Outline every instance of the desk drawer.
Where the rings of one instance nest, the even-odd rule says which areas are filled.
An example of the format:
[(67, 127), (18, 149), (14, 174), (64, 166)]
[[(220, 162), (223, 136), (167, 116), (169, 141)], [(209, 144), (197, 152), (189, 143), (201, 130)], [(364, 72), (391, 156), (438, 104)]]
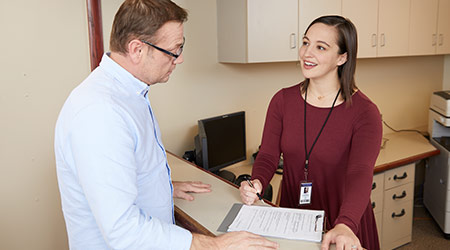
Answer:
[(377, 213), (382, 211), (383, 209), (383, 193), (379, 194), (373, 195), (371, 195), (371, 202), (374, 213)]
[(411, 241), (412, 227), (413, 209), (413, 205), (412, 201), (404, 201), (406, 202), (399, 203), (389, 208), (385, 208), (383, 214), (382, 235), (383, 245), (383, 249), (392, 249), (407, 243)]
[(371, 194), (373, 195), (382, 194), (384, 191), (384, 173), (378, 173), (373, 176), (373, 181)]
[(414, 183), (410, 183), (394, 188), (385, 191), (384, 200), (384, 207), (386, 208), (390, 208), (396, 206), (401, 203), (408, 201), (408, 202), (413, 200), (414, 194)]
[(384, 179), (385, 177), (384, 185), (386, 190), (389, 189), (412, 182), (414, 182), (415, 164), (416, 163), (412, 163), (412, 164), (405, 165), (405, 166), (389, 170), (384, 173)]

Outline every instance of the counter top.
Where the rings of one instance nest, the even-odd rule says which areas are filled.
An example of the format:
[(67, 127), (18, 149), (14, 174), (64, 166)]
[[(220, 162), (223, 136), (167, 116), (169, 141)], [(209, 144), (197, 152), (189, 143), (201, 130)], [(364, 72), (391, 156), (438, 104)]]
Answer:
[(380, 172), (403, 165), (417, 161), (431, 156), (438, 155), (440, 151), (433, 146), (424, 136), (416, 132), (397, 132), (383, 135), (383, 138), (387, 140), (384, 146), (381, 150), (375, 164), (374, 173)]
[[(196, 200), (188, 201), (181, 199), (175, 199), (175, 215), (177, 223), (193, 232), (206, 234), (211, 236), (223, 234), (217, 230), (220, 224), (223, 220), (234, 203), (241, 203), (238, 187), (230, 183), (172, 154), (168, 152), (167, 157), (172, 170), (172, 179), (179, 181), (200, 181), (211, 184), (211, 193), (192, 194)], [(286, 249), (303, 249), (320, 250), (320, 243), (297, 240), (291, 240), (267, 237), (268, 239), (279, 243), (281, 250)], [(334, 244), (330, 248), (331, 250), (335, 249)]]
[[(185, 200), (175, 199), (175, 216), (178, 223), (192, 232), (202, 233), (211, 236), (223, 234), (217, 231), (217, 229), (233, 204), (241, 202), (237, 186), (214, 175), (168, 152), (167, 157), (172, 170), (172, 179), (182, 181), (196, 181), (200, 180), (211, 185), (212, 192), (203, 194), (193, 194), (195, 200), (190, 202)], [(380, 172), (417, 161), (431, 156), (439, 154), (439, 150), (432, 146), (427, 139), (418, 133), (414, 132), (397, 132), (399, 133), (386, 134), (382, 137), (386, 140), (384, 147), (382, 148), (375, 164), (374, 173)], [(279, 243), (281, 249), (320, 249), (320, 243), (269, 238)], [(335, 249), (334, 245), (330, 248)]]

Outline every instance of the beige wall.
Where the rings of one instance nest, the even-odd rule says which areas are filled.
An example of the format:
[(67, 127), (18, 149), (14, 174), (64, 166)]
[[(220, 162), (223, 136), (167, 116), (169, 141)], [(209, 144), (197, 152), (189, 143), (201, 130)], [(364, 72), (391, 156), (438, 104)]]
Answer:
[[(217, 37), (215, 1), (186, 1), (177, 1), (189, 10), (190, 16), (185, 26), (186, 48), (184, 53), (185, 63), (179, 66), (168, 83), (154, 86), (151, 90), (150, 99), (161, 124), (164, 141), (167, 148), (177, 154), (182, 155), (184, 151), (193, 148), (193, 137), (196, 133), (196, 121), (202, 118), (245, 109), (247, 117), (247, 137), (249, 154), (256, 150), (260, 142), (267, 105), (274, 93), (281, 88), (295, 84), (303, 79), (299, 67), (295, 62), (287, 63), (272, 63), (245, 65), (241, 64), (222, 64), (217, 62)], [(443, 73), (443, 56), (430, 56), (428, 57), (409, 57), (359, 60), (357, 68), (357, 84), (379, 107), (385, 121), (396, 129), (413, 128), (422, 128), (426, 131), (427, 121), (427, 109), (430, 93), (441, 88)]]
[[(0, 1), (0, 29), (2, 33), (0, 63), (0, 73), (2, 81), (0, 85), (0, 168), (2, 172), (0, 176), (0, 249), (66, 249), (67, 243), (56, 179), (53, 151), (53, 129), (60, 108), (69, 93), (89, 72), (89, 66), (85, 1), (57, 0), (36, 1), (24, 3), (15, 1)], [(247, 65), (217, 63), (216, 17), (215, 0), (179, 0), (175, 1), (189, 10), (190, 18), (185, 27), (186, 40), (185, 61), (173, 74), (169, 83), (151, 87), (150, 99), (162, 129), (163, 138), (167, 149), (179, 155), (193, 148), (193, 137), (196, 133), (196, 123), (198, 119), (241, 110), (247, 111), (248, 154), (253, 153), (259, 144), (268, 102), (273, 94), (280, 88), (293, 85), (303, 79), (296, 63), (274, 63)], [(427, 123), (427, 109), (430, 93), (442, 88), (444, 75), (448, 80), (450, 60), (445, 56), (445, 75), (444, 73), (444, 56), (429, 56), (358, 60), (357, 81), (359, 86), (379, 107), (385, 120), (396, 128), (424, 128)], [(121, 0), (107, 0), (102, 2), (106, 39), (109, 34), (110, 21)]]
[(85, 1), (61, 0), (48, 0), (44, 1), (0, 1), (0, 30), (1, 34), (0, 45), (0, 120), (0, 249), (33, 249), (42, 250), (66, 248), (67, 242), (57, 186), (53, 149), (53, 137), (55, 121), (60, 108), (71, 89), (79, 83), (89, 72), (89, 66)]
[(444, 68), (443, 85), (443, 89), (446, 90), (450, 90), (450, 55), (446, 55), (445, 57), (444, 55)]

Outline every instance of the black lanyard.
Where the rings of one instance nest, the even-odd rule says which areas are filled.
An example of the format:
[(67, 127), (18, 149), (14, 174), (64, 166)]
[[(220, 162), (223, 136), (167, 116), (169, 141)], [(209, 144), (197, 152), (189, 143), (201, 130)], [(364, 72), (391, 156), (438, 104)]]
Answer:
[(304, 105), (304, 136), (305, 144), (304, 142), (305, 148), (305, 157), (306, 157), (304, 170), (305, 174), (305, 181), (307, 181), (308, 170), (309, 164), (309, 159), (313, 149), (326, 124), (332, 112), (339, 95), (341, 91), (341, 89), (340, 88), (334, 100), (331, 108), (326, 118), (326, 119), (321, 128), (308, 153), (307, 148), (307, 141), (306, 134), (307, 136), (306, 127), (306, 120), (307, 92), (307, 86), (305, 92)]

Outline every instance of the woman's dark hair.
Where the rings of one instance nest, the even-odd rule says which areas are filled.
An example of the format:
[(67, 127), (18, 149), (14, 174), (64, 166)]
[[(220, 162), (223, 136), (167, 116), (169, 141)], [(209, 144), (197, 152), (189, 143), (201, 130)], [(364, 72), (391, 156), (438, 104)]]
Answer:
[[(348, 19), (341, 16), (335, 16), (331, 15), (329, 16), (322, 16), (314, 20), (308, 27), (305, 32), (305, 36), (311, 26), (317, 23), (322, 23), (329, 26), (335, 27), (337, 34), (337, 44), (339, 48), (339, 54), (347, 53), (347, 60), (345, 63), (338, 67), (338, 75), (343, 98), (350, 106), (351, 102), (351, 95), (356, 91), (356, 86), (354, 77), (356, 65), (357, 47), (357, 32), (355, 27), (353, 23)], [(306, 79), (305, 83), (302, 86), (302, 92), (305, 91), (309, 83), (309, 79)]]
[(116, 52), (123, 53), (127, 53), (127, 45), (131, 40), (136, 39), (151, 40), (160, 27), (169, 21), (174, 21), (182, 23), (187, 20), (187, 12), (176, 4), (169, 0), (126, 0), (120, 7), (114, 18), (110, 39), (110, 50)]

